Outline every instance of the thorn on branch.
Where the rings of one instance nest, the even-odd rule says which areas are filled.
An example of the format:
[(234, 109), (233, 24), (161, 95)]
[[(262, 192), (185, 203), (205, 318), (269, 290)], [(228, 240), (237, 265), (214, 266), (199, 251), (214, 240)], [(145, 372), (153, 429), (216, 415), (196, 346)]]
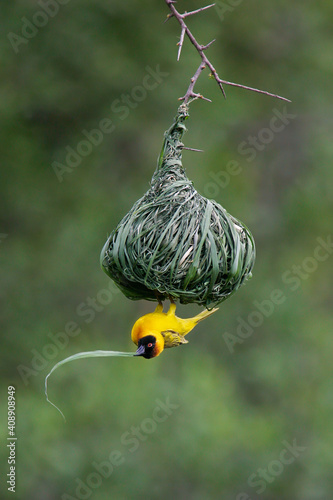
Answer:
[(180, 40), (177, 45), (179, 46), (177, 58), (177, 61), (179, 61), (183, 44), (186, 31), (185, 28), (182, 28), (181, 34), (180, 36)]
[(208, 102), (212, 102), (211, 99), (209, 99), (205, 97), (201, 94), (196, 93), (187, 91), (187, 92), (184, 96), (179, 98), (178, 100), (180, 101), (184, 101), (186, 103), (192, 102), (193, 100), (200, 99), (204, 100)]
[(202, 46), (201, 45), (201, 50), (203, 51), (208, 49), (216, 40), (217, 39), (214, 39), (206, 45)]
[(215, 3), (190, 12), (186, 12), (185, 10), (185, 13), (180, 16), (183, 18), (185, 18), (192, 15), (199, 13), (208, 9), (216, 5), (215, 4)]
[(169, 22), (169, 18), (170, 19), (174, 16), (171, 12), (170, 15), (169, 13), (164, 21), (164, 25), (168, 20)]
[(212, 102), (212, 100), (203, 96), (200, 94), (198, 96), (199, 98), (208, 102)]
[(222, 82), (218, 81), (217, 82), (220, 88), (225, 99), (226, 99), (226, 96), (223, 85), (222, 86)]

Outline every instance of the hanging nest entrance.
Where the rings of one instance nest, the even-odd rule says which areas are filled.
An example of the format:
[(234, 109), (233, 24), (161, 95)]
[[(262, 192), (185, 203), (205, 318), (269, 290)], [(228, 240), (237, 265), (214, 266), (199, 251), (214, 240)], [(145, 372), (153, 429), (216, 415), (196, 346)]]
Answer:
[(126, 297), (135, 300), (143, 299), (155, 301), (170, 298), (183, 304), (194, 303), (211, 308), (227, 299), (250, 277), (255, 259), (255, 244), (250, 231), (238, 220), (226, 212), (224, 208), (213, 200), (208, 200), (197, 192), (186, 175), (181, 159), (183, 146), (181, 140), (186, 129), (184, 123), (188, 116), (188, 108), (183, 103), (179, 108), (174, 123), (166, 133), (158, 164), (152, 179), (150, 188), (144, 196), (136, 202), (109, 237), (101, 252), (101, 265), (106, 274), (114, 280)]

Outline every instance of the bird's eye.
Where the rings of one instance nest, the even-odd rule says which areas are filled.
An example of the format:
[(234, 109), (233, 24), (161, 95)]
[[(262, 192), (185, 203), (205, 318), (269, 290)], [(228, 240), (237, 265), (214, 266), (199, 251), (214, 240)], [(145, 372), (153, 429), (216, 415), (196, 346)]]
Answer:
[(148, 343), (147, 346), (149, 348), (153, 347), (153, 344), (152, 343)]

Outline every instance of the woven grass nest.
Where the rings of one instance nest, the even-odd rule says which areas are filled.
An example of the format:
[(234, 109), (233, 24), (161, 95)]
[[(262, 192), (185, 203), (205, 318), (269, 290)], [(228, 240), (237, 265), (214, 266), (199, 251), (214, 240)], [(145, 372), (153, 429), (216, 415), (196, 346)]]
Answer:
[(197, 192), (186, 175), (181, 159), (183, 146), (181, 140), (186, 129), (184, 123), (188, 116), (188, 107), (182, 103), (173, 124), (166, 133), (158, 164), (152, 179), (150, 188), (142, 198), (137, 201), (110, 235), (101, 251), (101, 265), (106, 274), (112, 279), (127, 297), (134, 300), (143, 299), (155, 301), (169, 299), (185, 304), (194, 303), (211, 308), (227, 299), (250, 277), (255, 259), (255, 244), (250, 231), (238, 220), (226, 212), (224, 208), (214, 200), (208, 200)]

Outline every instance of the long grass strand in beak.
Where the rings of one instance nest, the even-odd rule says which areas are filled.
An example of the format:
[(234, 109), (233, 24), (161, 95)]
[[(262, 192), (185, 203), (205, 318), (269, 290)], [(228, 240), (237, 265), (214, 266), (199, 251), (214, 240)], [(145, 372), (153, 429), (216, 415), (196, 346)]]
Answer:
[(53, 403), (49, 400), (48, 395), (48, 389), (47, 385), (49, 376), (58, 368), (62, 365), (74, 360), (78, 359), (96, 357), (134, 357), (135, 353), (126, 352), (110, 351), (97, 350), (93, 351), (82, 352), (71, 356), (57, 363), (51, 370), (48, 374), (45, 379), (45, 391), (46, 401), (50, 403), (53, 407), (57, 409), (63, 418), (66, 423), (66, 418), (59, 408)]

